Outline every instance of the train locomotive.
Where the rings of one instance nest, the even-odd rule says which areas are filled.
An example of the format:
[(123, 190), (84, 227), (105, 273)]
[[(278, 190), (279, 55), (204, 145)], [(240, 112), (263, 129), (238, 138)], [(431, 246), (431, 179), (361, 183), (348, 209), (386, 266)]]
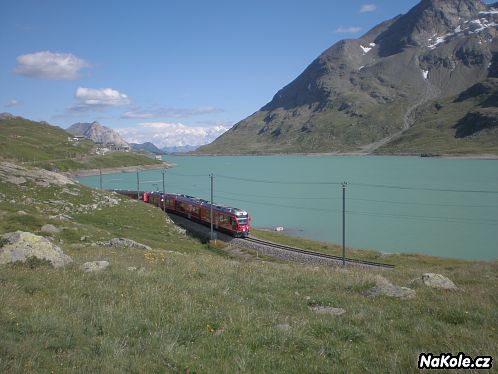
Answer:
[[(131, 198), (138, 199), (156, 206), (163, 210), (183, 216), (189, 219), (209, 226), (211, 222), (211, 202), (202, 199), (182, 194), (153, 192), (115, 190), (115, 192), (127, 196)], [(212, 204), (212, 208), (214, 229), (226, 233), (235, 237), (248, 237), (250, 229), (250, 216), (246, 211), (236, 208), (216, 204)]]

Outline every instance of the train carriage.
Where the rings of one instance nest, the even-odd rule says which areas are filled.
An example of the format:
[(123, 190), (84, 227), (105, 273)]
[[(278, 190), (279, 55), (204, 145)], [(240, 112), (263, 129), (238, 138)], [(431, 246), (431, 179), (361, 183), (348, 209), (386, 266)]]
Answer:
[[(156, 206), (169, 212), (179, 214), (193, 220), (207, 225), (211, 225), (211, 205), (208, 201), (188, 195), (169, 193), (164, 194), (159, 192), (141, 192), (137, 195), (137, 191), (119, 190), (114, 191), (135, 199), (139, 196), (141, 200)], [(213, 204), (212, 208), (213, 212), (213, 223), (216, 230), (224, 232), (237, 237), (248, 237), (250, 229), (250, 219), (249, 215), (246, 211), (236, 208), (221, 205)]]

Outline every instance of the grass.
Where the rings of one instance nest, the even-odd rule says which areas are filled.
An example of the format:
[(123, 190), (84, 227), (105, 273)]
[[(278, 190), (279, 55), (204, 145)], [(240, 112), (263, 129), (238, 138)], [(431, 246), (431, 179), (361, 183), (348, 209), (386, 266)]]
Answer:
[(5, 119), (0, 119), (0, 160), (17, 162), (50, 170), (70, 171), (114, 167), (161, 164), (161, 162), (150, 158), (142, 154), (131, 152), (114, 152), (101, 157), (95, 154), (95, 145), (89, 140), (78, 142), (72, 142), (67, 139), (73, 136), (60, 128), (43, 123), (32, 121), (18, 117)]
[[(0, 372), (173, 372), (206, 373), (233, 372), (414, 372), (419, 352), (464, 352), (470, 356), (498, 354), (498, 263), (455, 260), (408, 254), (392, 255), (384, 260), (397, 265), (392, 271), (315, 267), (264, 259), (239, 260), (217, 243), (205, 244), (178, 233), (157, 208), (111, 194), (93, 190), (80, 185), (44, 188), (26, 185), (20, 187), (0, 181), (0, 233), (20, 229), (38, 233), (43, 224), (51, 223), (63, 229), (52, 240), (74, 259), (74, 265), (63, 269), (54, 269), (41, 263), (7, 265), (0, 268)], [(411, 301), (382, 297), (370, 300), (362, 294), (383, 277), (398, 285), (409, 285), (410, 281), (425, 272), (439, 272), (451, 278), (462, 289), (457, 293), (417, 287), (417, 297)], [(258, 237), (336, 254), (338, 247), (270, 232), (256, 231)], [(121, 248), (107, 248), (89, 243), (115, 237), (126, 237), (151, 246), (151, 251)], [(85, 261), (108, 260), (112, 265), (101, 273), (84, 273), (79, 268)], [(341, 316), (317, 315), (309, 307), (316, 304), (343, 307), (347, 312)], [(381, 254), (350, 249), (351, 253), (363, 258), (376, 259)], [(61, 221), (52, 217), (63, 213), (71, 215), (73, 220)], [(64, 188), (78, 193), (77, 197), (64, 192)], [(119, 203), (103, 203), (115, 198)], [(21, 209), (28, 215), (18, 215)]]
[[(377, 153), (384, 154), (423, 153), (465, 155), (470, 154), (498, 154), (498, 131), (496, 127), (464, 137), (457, 137), (457, 127), (468, 118), (469, 113), (487, 113), (498, 118), (498, 110), (496, 106), (496, 91), (491, 89), (464, 99), (456, 97), (451, 97), (428, 103), (417, 110), (415, 124), (398, 139), (379, 149)], [(475, 120), (468, 124), (468, 126), (477, 128), (480, 124)], [(494, 99), (495, 104), (488, 104)]]

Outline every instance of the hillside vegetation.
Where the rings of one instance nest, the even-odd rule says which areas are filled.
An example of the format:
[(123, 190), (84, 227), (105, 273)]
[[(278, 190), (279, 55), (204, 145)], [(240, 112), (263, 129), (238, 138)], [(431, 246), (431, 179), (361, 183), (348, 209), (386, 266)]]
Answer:
[(458, 154), (473, 154), (477, 153), (498, 155), (498, 79), (489, 79), (473, 86), (459, 95), (444, 99), (431, 102), (423, 106), (417, 111), (415, 124), (399, 138), (377, 150), (377, 153), (386, 154), (413, 153)]
[[(30, 372), (196, 372), (209, 373), (232, 372), (269, 372), (292, 373), (317, 372), (414, 372), (420, 352), (447, 352), (497, 356), (498, 263), (454, 260), (407, 254), (382, 255), (376, 252), (351, 251), (352, 255), (379, 259), (397, 265), (393, 271), (311, 266), (275, 261), (247, 253), (244, 257), (236, 256), (242, 249), (211, 247), (187, 236), (169, 221), (158, 208), (114, 194), (93, 190), (78, 184), (53, 185), (50, 175), (43, 180), (30, 170), (16, 169), (23, 175), (0, 176), (0, 234), (21, 230), (48, 237), (74, 260), (70, 267), (55, 269), (41, 262), (18, 263), (0, 266), (0, 373)], [(416, 288), (416, 298), (407, 300), (382, 296), (369, 299), (364, 291), (387, 281), (412, 288), (411, 280), (426, 272), (442, 273), (457, 284), (459, 291), (446, 291), (423, 287)], [(258, 232), (262, 237), (302, 247), (334, 253), (340, 250), (335, 246), (282, 236), (278, 234)], [(128, 238), (150, 246), (150, 250), (104, 246), (103, 242), (116, 237)], [(96, 260), (110, 261), (110, 267), (100, 272), (86, 273), (79, 268), (82, 263)], [(346, 309), (343, 315), (316, 314), (311, 308), (318, 305)], [(61, 232), (49, 234), (41, 230), (44, 224), (53, 224)]]
[(19, 117), (0, 118), (0, 159), (19, 162), (48, 169), (57, 169), (63, 171), (82, 169), (90, 169), (127, 166), (160, 164), (161, 162), (149, 158), (144, 155), (133, 153), (115, 152), (101, 157), (94, 153), (95, 145), (88, 140), (73, 143), (67, 139), (72, 136), (60, 128), (41, 122), (35, 122)]

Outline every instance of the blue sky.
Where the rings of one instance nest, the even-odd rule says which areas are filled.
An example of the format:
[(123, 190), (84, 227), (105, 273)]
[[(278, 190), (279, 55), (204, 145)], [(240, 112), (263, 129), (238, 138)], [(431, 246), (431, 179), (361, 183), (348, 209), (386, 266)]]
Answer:
[(0, 43), (2, 50), (0, 62), (0, 110), (35, 120), (42, 120), (65, 128), (76, 122), (90, 122), (97, 120), (104, 125), (120, 130), (130, 141), (153, 140), (162, 145), (183, 144), (210, 139), (257, 110), (269, 101), (277, 91), (295, 78), (323, 51), (341, 39), (359, 37), (380, 22), (406, 12), (417, 4), (418, 0), (326, 1), (319, 0), (297, 1), (215, 1), (61, 1), (18, 0), (0, 2)]

